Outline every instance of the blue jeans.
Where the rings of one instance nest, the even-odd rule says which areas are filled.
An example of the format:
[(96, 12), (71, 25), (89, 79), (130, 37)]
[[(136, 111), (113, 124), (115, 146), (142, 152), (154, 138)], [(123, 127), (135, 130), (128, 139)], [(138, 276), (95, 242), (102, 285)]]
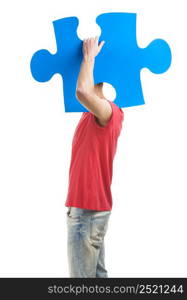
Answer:
[(108, 222), (111, 211), (100, 211), (77, 208), (78, 207), (68, 207), (67, 216), (67, 234), (68, 240), (67, 247), (68, 261), (70, 277), (82, 278), (103, 277), (101, 278), (108, 277), (106, 268), (105, 267), (105, 258), (104, 237), (106, 233), (108, 226)]

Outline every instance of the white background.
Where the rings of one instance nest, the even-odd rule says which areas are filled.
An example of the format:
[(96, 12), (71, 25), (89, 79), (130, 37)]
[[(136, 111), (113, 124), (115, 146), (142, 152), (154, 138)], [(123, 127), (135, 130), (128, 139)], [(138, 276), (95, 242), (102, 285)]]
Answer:
[(163, 38), (168, 42), (172, 50), (173, 59), (171, 68), (165, 74), (155, 75), (145, 68), (141, 73), (142, 84), (146, 105), (124, 109), (125, 118), (114, 163), (112, 188), (113, 198), (113, 208), (107, 233), (105, 238), (106, 248), (106, 266), (110, 277), (187, 277), (186, 243), (187, 175), (187, 95), (186, 72), (187, 68), (186, 57), (187, 50), (186, 35), (186, 19), (185, 1), (140, 1), (112, 1), (108, 0), (92, 1), (56, 1), (42, 0), (22, 1), (3, 1), (0, 12), (1, 43), (0, 68), (1, 83), (0, 92), (0, 277), (69, 277), (66, 248), (66, 211), (65, 202), (67, 190), (72, 137), (81, 113), (65, 113), (62, 90), (62, 78), (56, 74), (49, 82), (43, 83), (36, 82), (32, 77), (30, 71), (30, 60), (34, 52), (43, 48), (55, 53), (56, 47), (52, 21), (63, 17), (76, 16), (80, 19), (78, 34), (81, 39), (91, 35), (100, 34), (100, 29), (95, 22), (97, 15), (106, 12), (137, 12), (137, 40), (140, 47), (146, 47), (154, 38)]

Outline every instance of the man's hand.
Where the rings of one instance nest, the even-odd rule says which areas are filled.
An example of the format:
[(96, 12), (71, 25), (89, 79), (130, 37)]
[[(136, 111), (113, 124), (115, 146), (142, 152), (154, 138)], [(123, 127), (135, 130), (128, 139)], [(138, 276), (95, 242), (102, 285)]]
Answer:
[(98, 43), (98, 36), (94, 37), (96, 38), (92, 38), (84, 39), (83, 44), (83, 56), (85, 61), (90, 61), (94, 60), (94, 58), (98, 55), (102, 48), (105, 42), (105, 41), (100, 42), (99, 46)]

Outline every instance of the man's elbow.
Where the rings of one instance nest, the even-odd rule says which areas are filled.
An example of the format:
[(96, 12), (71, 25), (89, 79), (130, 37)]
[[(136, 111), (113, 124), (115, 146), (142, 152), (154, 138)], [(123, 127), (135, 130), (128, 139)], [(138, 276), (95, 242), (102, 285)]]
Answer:
[(88, 90), (78, 88), (76, 91), (76, 98), (81, 102), (83, 102), (87, 100), (88, 98), (89, 100), (89, 93), (90, 95), (89, 91), (86, 91)]

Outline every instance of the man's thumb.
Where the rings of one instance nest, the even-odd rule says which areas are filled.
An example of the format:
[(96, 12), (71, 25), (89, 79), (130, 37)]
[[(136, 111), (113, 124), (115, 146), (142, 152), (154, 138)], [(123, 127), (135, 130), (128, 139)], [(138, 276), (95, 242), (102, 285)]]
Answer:
[(103, 42), (100, 42), (99, 47), (99, 49), (100, 51), (103, 46), (105, 42), (106, 41), (101, 41)]

